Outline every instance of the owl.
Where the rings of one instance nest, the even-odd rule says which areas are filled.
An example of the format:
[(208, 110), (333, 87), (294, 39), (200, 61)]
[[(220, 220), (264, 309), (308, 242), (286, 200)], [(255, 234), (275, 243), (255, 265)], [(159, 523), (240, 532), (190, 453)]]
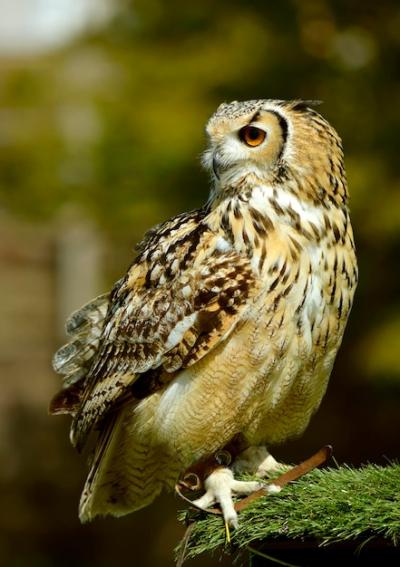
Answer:
[(218, 502), (228, 525), (238, 525), (232, 497), (259, 489), (260, 483), (235, 480), (235, 472), (251, 471), (261, 476), (279, 466), (267, 449), (303, 432), (321, 402), (345, 329), (357, 281), (357, 263), (348, 206), (348, 196), (341, 141), (335, 130), (315, 109), (313, 103), (301, 101), (255, 100), (221, 104), (207, 124), (208, 146), (202, 161), (213, 182), (207, 204), (192, 212), (180, 214), (148, 231), (137, 248), (137, 255), (126, 274), (107, 292), (72, 314), (65, 327), (71, 341), (54, 355), (54, 369), (63, 376), (63, 387), (50, 404), (50, 412), (71, 414), (71, 442), (79, 451), (91, 437), (94, 446), (90, 469), (80, 501), (80, 519), (85, 522), (102, 515), (122, 516), (150, 504), (163, 489), (171, 489), (181, 476), (228, 448), (234, 456), (234, 462), (208, 468), (204, 478), (204, 493), (196, 502), (202, 509)]

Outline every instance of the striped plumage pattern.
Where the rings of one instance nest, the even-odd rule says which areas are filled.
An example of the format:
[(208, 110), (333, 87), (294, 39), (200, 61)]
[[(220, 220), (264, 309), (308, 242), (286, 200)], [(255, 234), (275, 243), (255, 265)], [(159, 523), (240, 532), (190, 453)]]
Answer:
[[(203, 208), (178, 216), (150, 230), (138, 248), (138, 255), (125, 276), (117, 282), (110, 294), (103, 295), (72, 316), (66, 326), (72, 341), (55, 354), (54, 369), (65, 375), (64, 389), (53, 399), (51, 411), (72, 413), (71, 441), (78, 447), (82, 446), (95, 425), (99, 431), (91, 468), (81, 500), (81, 519), (88, 520), (99, 514), (123, 515), (150, 503), (163, 487), (171, 487), (181, 473), (197, 461), (225, 446), (235, 435), (241, 435), (248, 444), (277, 443), (302, 432), (322, 399), (350, 310), (357, 279), (357, 269), (347, 201), (347, 189), (340, 138), (332, 128), (308, 103), (260, 100), (222, 105), (207, 124), (210, 145), (204, 156), (204, 165), (213, 172), (213, 186), (209, 200)], [(238, 133), (246, 126), (264, 130), (266, 139), (259, 147), (246, 147)]]

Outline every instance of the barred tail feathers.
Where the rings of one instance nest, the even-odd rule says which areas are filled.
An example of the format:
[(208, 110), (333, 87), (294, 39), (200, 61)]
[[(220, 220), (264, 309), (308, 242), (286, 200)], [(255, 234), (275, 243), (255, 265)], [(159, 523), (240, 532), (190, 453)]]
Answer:
[(160, 447), (155, 446), (150, 431), (143, 431), (135, 426), (135, 421), (131, 407), (127, 406), (110, 422), (99, 439), (90, 471), (80, 500), (79, 515), (82, 523), (88, 522), (99, 516), (109, 515), (119, 517), (138, 510), (151, 504), (164, 488), (173, 488), (180, 471), (179, 465), (174, 459), (168, 458)]

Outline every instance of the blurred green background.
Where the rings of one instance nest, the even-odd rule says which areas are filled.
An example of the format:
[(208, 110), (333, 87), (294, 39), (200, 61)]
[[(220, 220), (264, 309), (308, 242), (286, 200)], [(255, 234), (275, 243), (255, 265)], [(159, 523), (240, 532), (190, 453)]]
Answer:
[(303, 438), (276, 449), (278, 458), (296, 462), (329, 441), (334, 445), (337, 461), (357, 464), (368, 461), (383, 463), (399, 456), (400, 348), (399, 254), (400, 224), (399, 132), (400, 128), (400, 5), (397, 1), (309, 0), (254, 1), (168, 0), (0, 0), (0, 267), (0, 363), (2, 378), (0, 397), (0, 561), (7, 566), (51, 566), (172, 565), (172, 550), (182, 531), (174, 515), (181, 506), (171, 495), (159, 499), (152, 507), (122, 519), (98, 521), (92, 525), (80, 526), (77, 516), (78, 501), (86, 470), (84, 459), (76, 455), (68, 443), (68, 419), (47, 417), (48, 398), (58, 389), (60, 379), (51, 372), (51, 354), (63, 341), (62, 322), (68, 312), (113, 284), (131, 262), (133, 246), (147, 228), (177, 213), (201, 205), (207, 197), (209, 182), (198, 161), (205, 144), (204, 124), (221, 101), (255, 98), (303, 98), (324, 100), (321, 110), (343, 137), (360, 269), (360, 282), (349, 324), (326, 397)]

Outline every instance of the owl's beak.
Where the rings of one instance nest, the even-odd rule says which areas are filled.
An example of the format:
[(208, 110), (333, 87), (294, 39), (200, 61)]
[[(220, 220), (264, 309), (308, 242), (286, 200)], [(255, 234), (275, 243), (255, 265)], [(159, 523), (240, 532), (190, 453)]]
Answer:
[(217, 179), (219, 180), (220, 176), (219, 174), (220, 162), (218, 159), (218, 155), (216, 154), (214, 154), (212, 163), (213, 171)]

